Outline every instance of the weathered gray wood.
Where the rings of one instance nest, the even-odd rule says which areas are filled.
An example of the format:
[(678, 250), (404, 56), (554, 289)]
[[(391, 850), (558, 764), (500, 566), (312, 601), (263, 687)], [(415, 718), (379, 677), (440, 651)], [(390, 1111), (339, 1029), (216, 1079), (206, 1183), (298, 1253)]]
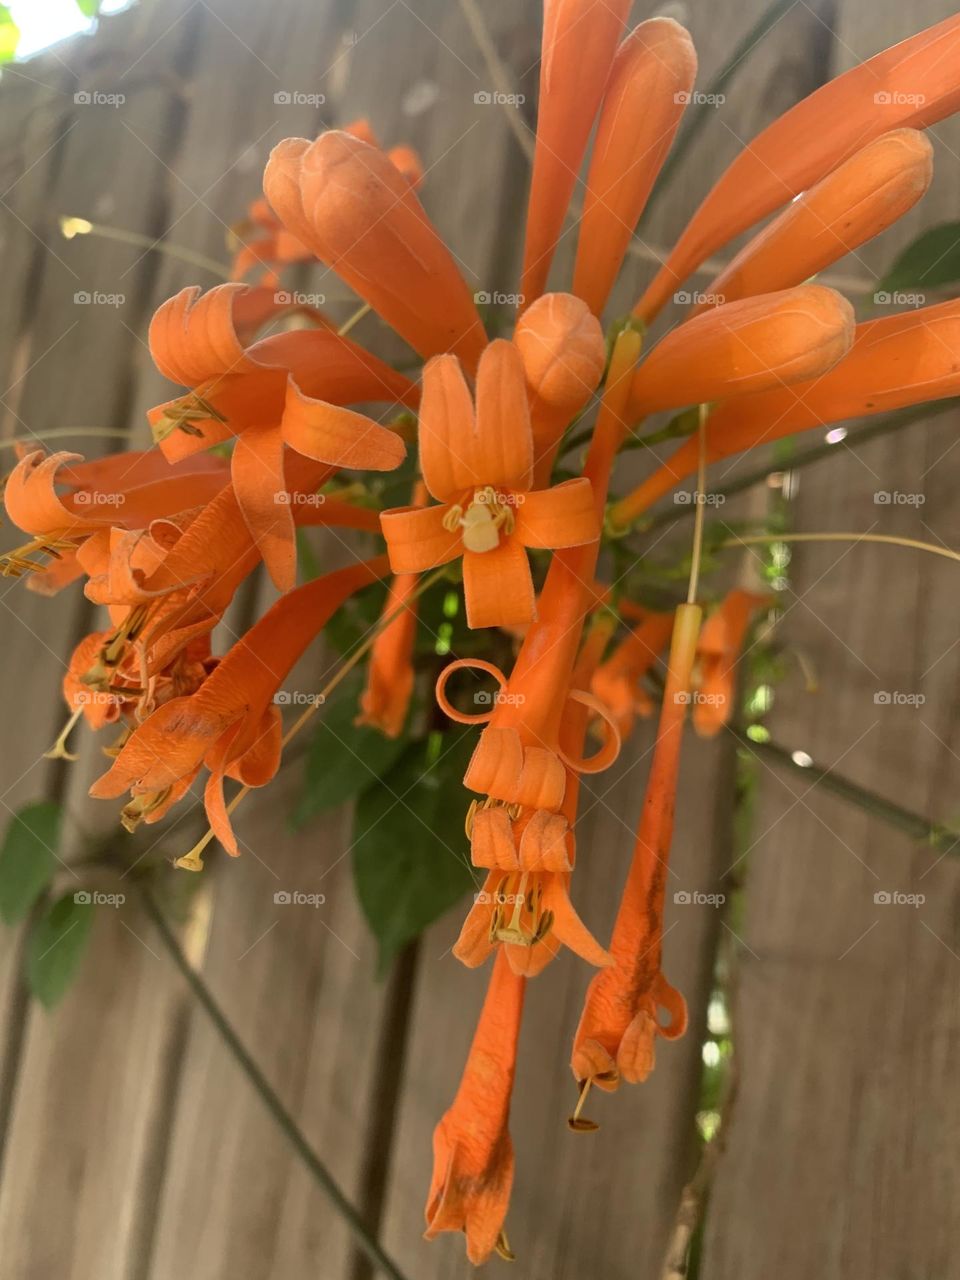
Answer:
[[(955, 860), (914, 845), (884, 824), (809, 786), (802, 774), (779, 775), (761, 763), (759, 807), (748, 865), (748, 896), (737, 1043), (743, 1074), (727, 1151), (717, 1171), (704, 1254), (706, 1280), (728, 1277), (955, 1276), (958, 1190), (955, 1158), (959, 1120), (954, 1064), (960, 1006), (956, 910), (958, 872)], [(948, 820), (955, 819), (957, 659), (951, 603), (957, 595), (950, 563), (892, 548), (830, 545), (795, 548), (782, 632), (785, 643), (803, 652), (819, 674), (820, 693), (806, 697), (796, 675), (781, 687), (771, 729), (781, 741), (903, 805)], [(803, 474), (791, 522), (802, 530), (867, 529), (956, 545), (957, 419), (947, 418), (837, 456)], [(869, 278), (925, 225), (956, 216), (958, 127), (955, 121), (934, 128), (937, 174), (932, 192), (903, 223), (843, 265)], [(944, 16), (934, 3), (903, 9), (848, 0), (835, 27), (834, 60), (838, 71)], [(879, 490), (922, 494), (923, 506), (875, 504)], [(924, 894), (920, 907), (877, 903), (875, 893)], [(881, 692), (924, 696), (921, 706), (876, 703)]]

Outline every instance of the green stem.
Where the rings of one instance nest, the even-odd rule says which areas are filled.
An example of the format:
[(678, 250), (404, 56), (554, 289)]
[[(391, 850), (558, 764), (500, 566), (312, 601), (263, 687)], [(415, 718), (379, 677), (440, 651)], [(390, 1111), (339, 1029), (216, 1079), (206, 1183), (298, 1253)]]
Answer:
[(243, 1044), (201, 977), (188, 961), (166, 919), (149, 890), (143, 886), (141, 893), (146, 910), (157, 930), (162, 944), (243, 1072), (283, 1133), (318, 1184), (344, 1219), (359, 1247), (374, 1266), (393, 1280), (405, 1280), (404, 1275), (371, 1234), (354, 1206), (346, 1197), (335, 1180), (307, 1140)]
[(742, 726), (730, 726), (730, 731), (742, 746), (780, 766), (804, 775), (816, 785), (837, 796), (844, 799), (901, 831), (912, 839), (925, 842), (935, 849), (956, 855), (960, 852), (960, 833), (940, 824), (935, 823), (825, 768), (812, 764), (798, 764), (791, 751), (773, 742), (755, 742)]

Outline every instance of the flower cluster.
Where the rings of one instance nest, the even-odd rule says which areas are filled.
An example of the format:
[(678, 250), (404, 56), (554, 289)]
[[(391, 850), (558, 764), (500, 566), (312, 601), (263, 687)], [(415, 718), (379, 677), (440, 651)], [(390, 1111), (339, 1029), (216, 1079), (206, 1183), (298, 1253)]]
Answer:
[[(443, 568), (461, 577), (467, 624), (519, 646), (510, 672), (478, 656), (448, 661), (436, 685), (437, 708), (451, 721), (482, 726), (463, 781), (471, 862), (485, 878), (453, 951), (470, 968), (493, 958), (490, 985), (461, 1086), (434, 1133), (435, 1169), (426, 1209), (427, 1235), (462, 1229), (472, 1262), (509, 1251), (503, 1229), (515, 1167), (508, 1118), (525, 987), (565, 945), (594, 967), (570, 1061), (581, 1094), (647, 1078), (658, 1040), (683, 1034), (687, 1006), (662, 973), (664, 892), (685, 718), (710, 735), (730, 719), (738, 659), (750, 621), (769, 599), (735, 590), (707, 615), (695, 596), (667, 612), (624, 597), (598, 580), (604, 536), (623, 530), (698, 466), (815, 425), (953, 394), (960, 388), (960, 301), (856, 323), (849, 303), (833, 290), (806, 281), (889, 225), (919, 199), (931, 181), (931, 148), (922, 130), (960, 107), (960, 18), (952, 17), (825, 85), (754, 138), (710, 191), (633, 312), (605, 337), (601, 319), (636, 226), (694, 89), (697, 59), (688, 33), (670, 18), (652, 18), (625, 34), (627, 0), (546, 0), (536, 146), (516, 322), (511, 335), (490, 341), (471, 291), (419, 202), (420, 162), (405, 146), (385, 152), (364, 123), (276, 146), (265, 169), (264, 194), (240, 226), (233, 284), (185, 290), (158, 308), (149, 332), (155, 364), (181, 391), (149, 414), (156, 448), (84, 462), (74, 454), (25, 453), (6, 484), (7, 515), (32, 541), (4, 557), (5, 568), (48, 593), (84, 577), (87, 597), (107, 610), (107, 623), (76, 647), (63, 688), (73, 720), (121, 730), (93, 796), (127, 796), (123, 824), (156, 823), (206, 774), (204, 801), (213, 832), (231, 855), (240, 852), (223, 792), (226, 778), (261, 787), (277, 773), (283, 745), (275, 695), (287, 673), (343, 603), (379, 579), (390, 585), (369, 655), (361, 721), (397, 736), (412, 701), (420, 576)], [(571, 902), (580, 778), (610, 766), (637, 719), (657, 710), (645, 677), (667, 651), (656, 739), (631, 865), (609, 945), (595, 939)], [(326, 265), (425, 362), (411, 379), (337, 330), (322, 310), (277, 290), (283, 267), (315, 259)], [(633, 491), (608, 501), (614, 463), (626, 436), (650, 413), (699, 405), (701, 429)], [(382, 536), (387, 550), (297, 585), (297, 529), (310, 524)], [(713, 252), (783, 206), (701, 295), (702, 303), (644, 352), (644, 335), (676, 288)], [(280, 598), (224, 655), (213, 656), (210, 636), (240, 585), (262, 562)], [(336, 482), (341, 471), (389, 472), (405, 461), (416, 415), (417, 471), (406, 506), (383, 509)], [(592, 133), (570, 291), (546, 288)], [(501, 692), (481, 714), (462, 711), (448, 685), (465, 666), (494, 676)], [(555, 464), (569, 426), (594, 418), (581, 474), (557, 478)], [(296, 315), (296, 326), (258, 338), (263, 325)]]

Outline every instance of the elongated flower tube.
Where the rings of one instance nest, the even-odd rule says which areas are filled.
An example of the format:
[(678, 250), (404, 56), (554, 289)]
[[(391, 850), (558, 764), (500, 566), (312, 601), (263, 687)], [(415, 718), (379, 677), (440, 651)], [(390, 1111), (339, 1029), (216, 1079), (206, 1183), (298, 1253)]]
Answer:
[(749, 393), (816, 375), (832, 367), (849, 349), (855, 327), (852, 306), (835, 291), (816, 285), (808, 285), (733, 302), (696, 317), (669, 332), (636, 370), (628, 409), (634, 420), (654, 411), (687, 404), (708, 403), (722, 397)]
[(436, 567), (462, 555), (467, 620), (470, 628), (527, 624), (535, 615), (535, 597), (526, 547), (569, 547), (597, 541), (600, 529), (590, 482), (582, 476), (547, 490), (532, 491), (533, 445), (523, 365), (515, 345), (499, 339), (489, 345), (479, 361), (475, 406), (457, 358), (437, 356), (424, 370), (419, 433), (421, 466), (426, 487), (442, 505), (420, 509), (403, 508), (382, 512), (381, 522), (394, 572), (402, 574)]
[[(738, 397), (717, 406), (708, 419), (706, 433), (706, 456), (709, 463), (812, 427), (888, 411), (960, 393), (960, 299), (867, 322), (857, 325), (853, 346), (846, 357), (821, 376), (752, 396)], [(697, 441), (685, 441), (672, 456), (638, 487), (611, 507), (610, 519), (624, 528), (685, 478), (697, 471)]]
[(463, 1231), (468, 1259), (476, 1265), (483, 1264), (495, 1249), (508, 1258), (510, 1254), (503, 1231), (514, 1175), (514, 1152), (508, 1126), (526, 979), (513, 973), (503, 954), (496, 957), (481, 1015), (456, 1097), (433, 1133), (434, 1168), (425, 1211), (428, 1241), (445, 1231)]
[(692, 717), (695, 732), (702, 737), (714, 737), (733, 716), (736, 685), (736, 671), (747, 630), (756, 611), (772, 603), (771, 596), (734, 588), (726, 595), (717, 608), (708, 615), (701, 629), (698, 641), (694, 682), (696, 686)]
[(899, 129), (875, 139), (791, 203), (785, 210), (752, 239), (706, 290), (708, 302), (727, 302), (800, 284), (877, 235), (906, 213), (926, 192), (933, 174), (932, 146), (924, 134), (913, 129)]
[(152, 805), (152, 817), (169, 790), (193, 778), (203, 762), (211, 771), (204, 798), (208, 818), (220, 842), (233, 857), (240, 853), (223, 799), (223, 778), (230, 776), (250, 786), (265, 785), (279, 765), (279, 714), (272, 705), (273, 695), (300, 656), (336, 610), (352, 594), (383, 576), (388, 569), (386, 557), (382, 556), (319, 577), (281, 598), (230, 650), (195, 694), (165, 703), (143, 722), (126, 742), (110, 770), (91, 786), (91, 796), (111, 799), (130, 789), (133, 805), (143, 806), (146, 797)]
[[(621, 1079), (632, 1083), (644, 1080), (653, 1068), (655, 1038), (660, 1035), (671, 1039), (683, 1034), (688, 1020), (684, 998), (667, 983), (661, 971), (664, 893), (673, 832), (675, 803), (685, 714), (690, 701), (691, 675), (702, 612), (697, 605), (685, 604), (677, 610), (658, 732), (632, 862), (609, 946), (615, 963), (598, 973), (591, 982), (575, 1038), (571, 1066), (578, 1084), (591, 1083), (609, 1091), (617, 1088)], [(665, 1026), (657, 1015), (662, 1006), (671, 1019)]]
[(405, 724), (414, 687), (413, 651), (417, 624), (417, 611), (415, 597), (420, 578), (415, 574), (398, 575), (392, 579), (381, 617), (391, 619), (377, 636), (371, 649), (366, 682), (361, 698), (357, 724), (374, 726), (389, 738), (399, 738)]
[(581, 220), (572, 292), (582, 298), (597, 316), (602, 312), (654, 183), (672, 143), (696, 77), (697, 57), (688, 31), (668, 17), (655, 17), (637, 26), (618, 49), (606, 87), (586, 183), (586, 192)]
[(630, 7), (630, 0), (545, 0), (536, 145), (528, 209), (521, 284), (522, 306), (529, 306), (544, 293), (547, 277), (616, 50)]
[(649, 322), (685, 278), (715, 250), (812, 185), (877, 136), (900, 127), (924, 128), (960, 110), (960, 14), (956, 14), (863, 62), (816, 90), (762, 131), (743, 150), (715, 184), (687, 226), (667, 260), (635, 308), (635, 314)]
[(527, 382), (534, 457), (534, 488), (542, 488), (548, 484), (556, 454), (565, 430), (573, 419), (586, 405), (602, 378), (606, 355), (602, 326), (583, 301), (568, 293), (551, 293), (542, 296), (528, 308), (518, 320), (512, 339), (520, 353)]
[(449, 351), (459, 356), (472, 371), (487, 340), (471, 294), (408, 181), (382, 152), (344, 131), (329, 131), (312, 143), (300, 138), (287, 139), (274, 148), (264, 174), (264, 193), (286, 227), (330, 267), (425, 359)]

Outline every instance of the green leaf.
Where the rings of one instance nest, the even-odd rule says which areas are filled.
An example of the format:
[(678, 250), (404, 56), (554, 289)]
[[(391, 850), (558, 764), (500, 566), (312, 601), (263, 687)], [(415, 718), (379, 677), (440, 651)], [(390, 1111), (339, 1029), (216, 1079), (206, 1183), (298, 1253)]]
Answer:
[(83, 15), (88, 18), (93, 18), (97, 16), (99, 12), (101, 0), (76, 0), (77, 6)]
[(9, 925), (22, 920), (49, 884), (56, 867), (61, 815), (59, 806), (51, 802), (39, 802), (26, 807), (13, 816), (7, 828), (0, 853), (0, 920)]
[(960, 280), (960, 222), (951, 222), (929, 228), (902, 251), (877, 287), (875, 299), (882, 302), (887, 300), (876, 297), (882, 293), (891, 293), (926, 288), (933, 289)]
[(360, 794), (383, 777), (391, 768), (408, 745), (404, 738), (390, 739), (375, 729), (355, 726), (360, 680), (352, 680), (345, 691), (321, 711), (318, 726), (307, 755), (305, 787), (292, 817), (293, 828), (299, 828), (319, 814), (336, 808)]
[(53, 904), (31, 932), (27, 950), (27, 983), (32, 993), (47, 1007), (52, 1007), (63, 995), (74, 978), (89, 940), (94, 911), (89, 894), (69, 892)]
[(469, 861), (464, 819), (469, 800), (461, 780), (475, 743), (474, 733), (460, 731), (431, 735), (427, 742), (412, 743), (378, 786), (368, 789), (359, 799), (355, 815), (353, 857), (354, 879), (360, 903), (379, 945), (378, 971), (383, 975), (394, 955), (476, 885)]
[(0, 3), (0, 63), (11, 61), (15, 57), (20, 37), (20, 31), (13, 18), (8, 6)]

